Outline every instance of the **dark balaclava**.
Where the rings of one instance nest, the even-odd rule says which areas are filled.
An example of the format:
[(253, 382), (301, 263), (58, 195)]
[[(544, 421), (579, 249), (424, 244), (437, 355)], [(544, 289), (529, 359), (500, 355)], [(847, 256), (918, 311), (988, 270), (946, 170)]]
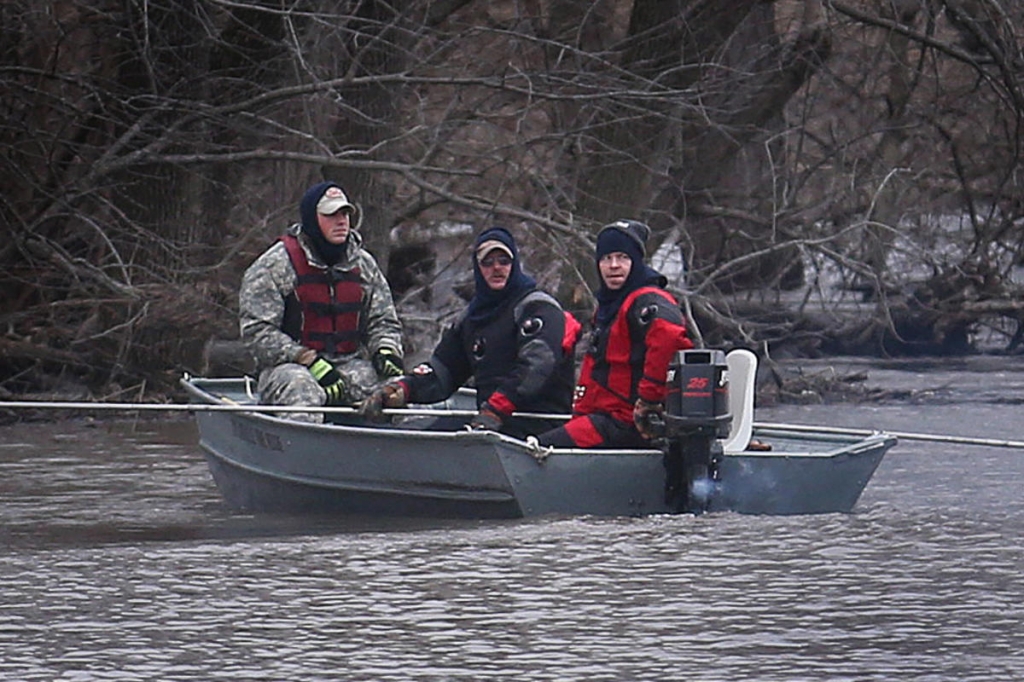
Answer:
[[(488, 322), (507, 300), (518, 300), (522, 294), (537, 287), (535, 280), (522, 271), (520, 259), (514, 239), (508, 231), (501, 227), (493, 227), (479, 234), (474, 242), (472, 255), (475, 287), (475, 293), (469, 304), (467, 314), (468, 319), (476, 323)], [(501, 290), (495, 291), (488, 286), (480, 270), (479, 260), (485, 253), (477, 254), (480, 247), (489, 241), (497, 241), (507, 248), (513, 260), (509, 279)]]
[[(301, 230), (309, 239), (317, 253), (327, 265), (333, 265), (339, 262), (345, 256), (348, 246), (353, 240), (348, 238), (345, 243), (338, 245), (328, 242), (320, 229), (317, 216), (317, 207), (318, 203), (328, 189), (334, 187), (342, 188), (335, 182), (328, 181), (319, 183), (307, 190), (300, 203)], [(359, 208), (353, 205), (353, 211), (351, 218), (353, 232), (357, 228), (360, 214)]]
[(632, 263), (629, 274), (623, 286), (615, 291), (606, 287), (598, 266), (599, 289), (597, 294), (598, 308), (596, 314), (596, 320), (599, 326), (604, 326), (613, 320), (625, 298), (636, 289), (649, 285), (664, 286), (666, 281), (664, 277), (645, 263), (645, 245), (650, 233), (648, 226), (640, 222), (631, 220), (619, 220), (604, 227), (598, 234), (595, 256), (595, 264), (599, 263), (602, 257), (610, 253), (621, 252), (630, 256)]

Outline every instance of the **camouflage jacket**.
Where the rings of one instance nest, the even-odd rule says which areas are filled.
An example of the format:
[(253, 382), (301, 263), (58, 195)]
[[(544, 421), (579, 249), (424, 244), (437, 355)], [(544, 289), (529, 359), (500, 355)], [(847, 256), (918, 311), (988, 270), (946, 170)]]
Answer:
[[(255, 358), (260, 370), (287, 362), (293, 362), (305, 348), (282, 330), (286, 300), (295, 290), (297, 276), (283, 243), (278, 241), (257, 258), (244, 273), (239, 295), (240, 329), (242, 341)], [(360, 324), (361, 340), (359, 352), (344, 359), (359, 355), (370, 357), (381, 348), (393, 349), (400, 357), (403, 353), (401, 328), (388, 283), (372, 255), (361, 247), (361, 236), (353, 230), (349, 236), (350, 245), (347, 256), (333, 267), (346, 272), (358, 267), (364, 292)], [(310, 264), (319, 267), (327, 267), (315, 254), (296, 224), (288, 232), (297, 236)]]

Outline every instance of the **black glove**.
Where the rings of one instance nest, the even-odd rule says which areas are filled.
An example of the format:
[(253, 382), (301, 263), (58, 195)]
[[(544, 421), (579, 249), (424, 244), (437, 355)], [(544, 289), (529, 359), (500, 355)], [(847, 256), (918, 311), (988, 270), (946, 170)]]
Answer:
[(372, 364), (378, 375), (382, 378), (398, 377), (404, 374), (404, 364), (402, 358), (393, 350), (389, 348), (381, 348), (375, 354), (372, 359)]
[(341, 404), (345, 391), (345, 386), (343, 378), (333, 365), (321, 356), (317, 356), (315, 360), (308, 368), (311, 373), (325, 391), (327, 395), (326, 405)]
[(473, 417), (469, 423), (469, 427), (474, 430), (484, 430), (499, 431), (503, 424), (503, 420), (501, 416), (491, 408), (489, 404), (485, 403), (479, 409), (478, 413)]
[(659, 425), (663, 422), (661, 418), (664, 412), (664, 404), (648, 402), (641, 398), (637, 400), (634, 406), (633, 417), (634, 423), (637, 429), (643, 438), (649, 440), (659, 435)]
[(404, 384), (400, 381), (394, 381), (380, 386), (367, 397), (360, 408), (360, 414), (367, 420), (376, 422), (381, 420), (384, 408), (400, 408), (405, 406), (407, 402), (407, 392)]

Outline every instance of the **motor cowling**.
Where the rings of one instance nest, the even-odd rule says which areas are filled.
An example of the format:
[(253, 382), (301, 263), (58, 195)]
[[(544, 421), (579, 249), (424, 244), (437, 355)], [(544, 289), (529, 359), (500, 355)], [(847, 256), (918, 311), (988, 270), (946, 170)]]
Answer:
[(669, 367), (664, 419), (667, 437), (694, 434), (705, 434), (719, 439), (728, 436), (732, 419), (729, 408), (728, 370), (724, 351), (715, 349), (692, 349), (678, 352)]
[(729, 409), (728, 368), (724, 352), (716, 349), (692, 349), (678, 352), (669, 367), (668, 384), (664, 415), (665, 454), (664, 461), (666, 472), (665, 488), (666, 502), (680, 511), (699, 513), (707, 510), (718, 476), (718, 462), (723, 454), (720, 439), (728, 436), (732, 419)]

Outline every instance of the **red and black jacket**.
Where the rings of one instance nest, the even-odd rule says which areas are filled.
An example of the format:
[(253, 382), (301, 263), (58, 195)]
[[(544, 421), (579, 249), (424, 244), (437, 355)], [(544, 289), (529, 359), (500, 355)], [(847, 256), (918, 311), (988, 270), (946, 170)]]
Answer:
[(632, 424), (634, 405), (638, 397), (650, 402), (663, 402), (667, 391), (666, 378), (669, 364), (677, 351), (694, 347), (686, 333), (685, 321), (676, 300), (664, 290), (654, 286), (644, 286), (630, 293), (625, 299), (611, 323), (592, 332), (577, 384), (573, 413), (579, 415), (605, 413), (624, 423)]
[(359, 346), (363, 291), (359, 267), (347, 271), (310, 264), (297, 238), (291, 235), (281, 237), (297, 275), (297, 281), (294, 293), (286, 298), (283, 331), (306, 347), (331, 355), (355, 353)]

